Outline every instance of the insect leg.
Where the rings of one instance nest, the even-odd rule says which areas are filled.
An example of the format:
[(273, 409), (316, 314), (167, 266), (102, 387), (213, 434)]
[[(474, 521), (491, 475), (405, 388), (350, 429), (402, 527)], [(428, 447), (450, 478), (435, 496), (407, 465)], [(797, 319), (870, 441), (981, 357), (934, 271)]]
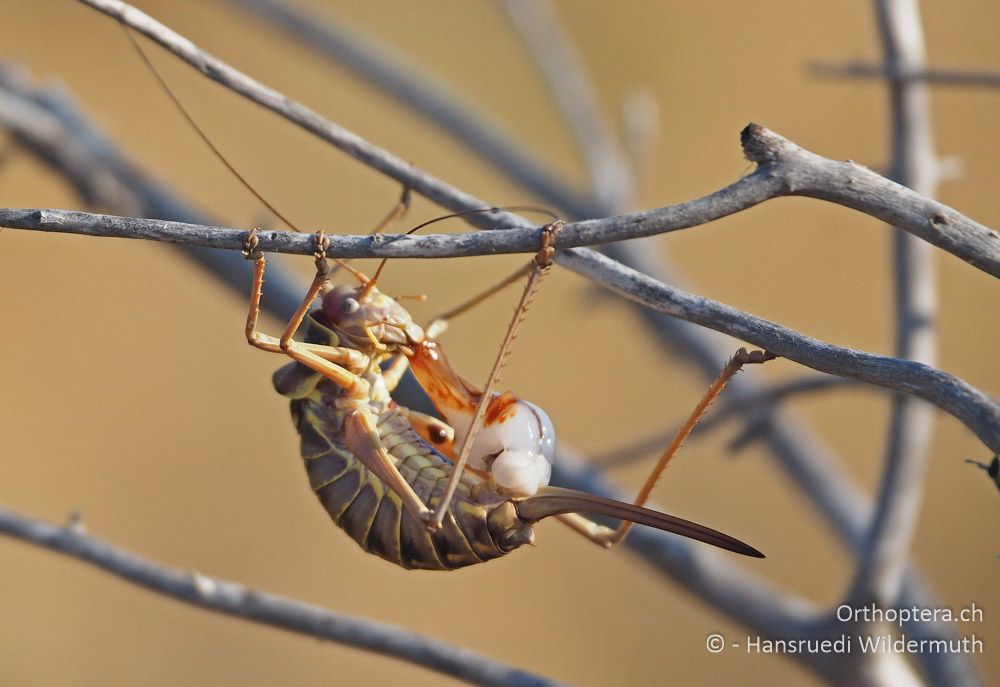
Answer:
[[(316, 259), (317, 273), (304, 299), (279, 339), (259, 332), (256, 328), (266, 261), (256, 242), (256, 229), (248, 235), (244, 248), (247, 257), (254, 260), (254, 275), (250, 307), (246, 328), (247, 339), (250, 344), (263, 350), (283, 353), (322, 375), (359, 399), (367, 398), (370, 390), (369, 382), (354, 373), (352, 369), (362, 370), (368, 367), (369, 358), (357, 350), (339, 347), (305, 344), (295, 341), (292, 337), (300, 325), (309, 307), (327, 281), (329, 272), (324, 258), (326, 237), (318, 233)], [(370, 410), (362, 409), (350, 414), (345, 421), (345, 437), (350, 449), (376, 476), (401, 497), (404, 507), (416, 517), (426, 521), (431, 512), (401, 475), (381, 441), (375, 420)]]
[(407, 370), (409, 366), (409, 362), (405, 355), (397, 354), (392, 359), (389, 364), (382, 368), (382, 375), (386, 385), (387, 389), (390, 393), (395, 390)]
[(293, 342), (291, 338), (326, 279), (325, 261), (321, 260), (322, 237), (317, 234), (317, 274), (305, 298), (280, 339), (257, 331), (264, 273), (266, 269), (266, 258), (257, 246), (256, 228), (248, 234), (244, 243), (243, 254), (254, 261), (254, 270), (250, 304), (245, 329), (247, 342), (256, 348), (270, 352), (285, 354), (298, 359), (286, 349), (293, 346), (297, 352), (310, 354), (316, 361), (299, 360), (343, 387), (354, 381), (341, 376), (340, 372), (351, 374), (339, 366), (338, 377), (330, 376), (328, 367), (317, 368), (318, 363), (333, 363), (345, 366), (351, 370), (364, 370), (369, 364), (368, 357), (354, 349)]
[(349, 450), (388, 487), (401, 497), (404, 506), (412, 515), (420, 520), (425, 521), (431, 516), (431, 512), (399, 472), (392, 458), (382, 443), (374, 416), (370, 410), (362, 408), (348, 415), (344, 424), (344, 440)]
[[(453, 461), (457, 459), (453, 446), (455, 433), (452, 427), (440, 419), (430, 415), (398, 405), (400, 411), (419, 435), (426, 441)], [(382, 369), (382, 374), (387, 389), (390, 393), (395, 390), (409, 366), (409, 360), (403, 355), (396, 355), (389, 364)]]
[[(657, 482), (669, 463), (711, 404), (715, 400), (735, 374), (746, 364), (760, 364), (776, 358), (775, 354), (765, 351), (749, 351), (741, 347), (730, 360), (691, 413), (686, 421), (679, 429), (661, 456), (640, 490), (632, 505), (640, 507), (644, 506)], [(622, 541), (635, 523), (625, 519), (614, 529), (602, 526), (574, 513), (558, 515), (561, 521), (601, 546), (609, 547)]]
[(554, 251), (553, 242), (555, 234), (563, 224), (562, 220), (557, 220), (543, 227), (541, 239), (541, 247), (531, 263), (531, 272), (497, 356), (496, 360), (482, 392), (483, 401), (478, 404), (467, 433), (463, 440), (453, 472), (441, 500), (435, 509), (432, 520), (427, 523), (429, 529), (433, 530), (441, 527), (452, 497), (456, 489), (463, 470), (468, 460), (475, 438), (482, 426), (495, 388), (520, 325), (542, 279), (551, 267)]

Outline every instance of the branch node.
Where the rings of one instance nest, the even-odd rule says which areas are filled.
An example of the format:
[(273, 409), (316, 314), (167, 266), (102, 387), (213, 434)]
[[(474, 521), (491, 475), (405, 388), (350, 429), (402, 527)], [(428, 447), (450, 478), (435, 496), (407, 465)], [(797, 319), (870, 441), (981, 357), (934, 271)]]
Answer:
[(87, 530), (82, 511), (77, 508), (72, 510), (71, 510), (67, 517), (65, 528), (67, 532), (77, 535), (85, 535)]

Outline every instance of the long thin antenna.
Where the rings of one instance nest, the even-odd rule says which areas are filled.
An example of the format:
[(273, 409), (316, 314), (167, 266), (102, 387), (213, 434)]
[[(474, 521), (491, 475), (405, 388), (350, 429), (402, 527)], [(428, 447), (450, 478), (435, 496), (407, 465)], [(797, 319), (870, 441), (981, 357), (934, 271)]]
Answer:
[(140, 57), (149, 69), (161, 87), (185, 119), (216, 157), (247, 190), (274, 215), (294, 231), (302, 233), (302, 230), (282, 213), (255, 189), (228, 160), (214, 144), (173, 92), (152, 62), (141, 45), (136, 39), (129, 28), (123, 24), (123, 28), (127, 36)]

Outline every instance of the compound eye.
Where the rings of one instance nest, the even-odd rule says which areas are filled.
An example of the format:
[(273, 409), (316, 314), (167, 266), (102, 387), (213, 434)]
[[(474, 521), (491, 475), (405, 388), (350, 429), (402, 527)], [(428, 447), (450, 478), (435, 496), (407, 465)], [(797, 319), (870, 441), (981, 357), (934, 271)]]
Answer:
[(340, 309), (343, 314), (350, 315), (356, 313), (360, 308), (360, 304), (356, 299), (349, 297), (342, 299), (340, 306)]

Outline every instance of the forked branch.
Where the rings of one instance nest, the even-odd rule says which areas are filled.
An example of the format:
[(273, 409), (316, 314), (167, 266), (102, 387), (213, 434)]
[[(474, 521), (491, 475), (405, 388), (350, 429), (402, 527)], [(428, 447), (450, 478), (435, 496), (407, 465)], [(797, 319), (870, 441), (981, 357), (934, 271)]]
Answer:
[[(592, 251), (584, 249), (567, 249), (556, 254), (555, 261), (630, 299), (671, 315), (721, 332), (817, 370), (874, 384), (920, 397), (960, 419), (993, 451), (1000, 451), (1000, 407), (981, 391), (955, 376), (923, 364), (836, 346), (811, 338), (774, 322), (743, 312), (717, 301), (692, 294), (655, 280)], [(60, 228), (77, 219), (87, 226), (113, 225), (116, 232), (143, 239), (146, 228), (158, 235), (174, 231), (173, 242), (185, 242), (188, 231), (197, 234), (200, 246), (207, 242), (226, 247), (237, 238), (244, 239), (247, 231), (207, 227), (133, 218), (123, 218), (53, 210), (0, 210), (0, 226), (23, 228), (34, 226), (41, 229)], [(394, 241), (394, 237), (336, 237), (332, 237), (329, 255), (339, 257), (381, 256), (380, 252), (356, 247), (382, 240)], [(501, 237), (506, 231), (448, 236), (408, 237), (416, 241), (427, 239), (445, 244), (474, 245), (480, 237)], [(275, 246), (296, 245), (312, 238), (285, 232), (261, 232), (261, 246), (269, 250)], [(340, 251), (344, 245), (351, 245), (357, 252)], [(81, 232), (102, 235), (100, 229)], [(537, 236), (537, 229), (525, 232)]]
[[(760, 166), (757, 171), (717, 193), (686, 205), (684, 214), (676, 213), (679, 206), (582, 223), (556, 243), (556, 248), (594, 244), (652, 235), (703, 224), (778, 196), (801, 195), (827, 200), (865, 212), (923, 238), (994, 276), (1000, 277), (1000, 234), (939, 203), (923, 197), (852, 162), (833, 162), (807, 151), (760, 126), (750, 125), (743, 132), (744, 153)], [(80, 0), (160, 44), (206, 76), (274, 112), (439, 205), (457, 212), (490, 205), (428, 174), (219, 60), (142, 12), (119, 0)], [(508, 213), (470, 215), (466, 221), (485, 228), (528, 226), (527, 221)]]

